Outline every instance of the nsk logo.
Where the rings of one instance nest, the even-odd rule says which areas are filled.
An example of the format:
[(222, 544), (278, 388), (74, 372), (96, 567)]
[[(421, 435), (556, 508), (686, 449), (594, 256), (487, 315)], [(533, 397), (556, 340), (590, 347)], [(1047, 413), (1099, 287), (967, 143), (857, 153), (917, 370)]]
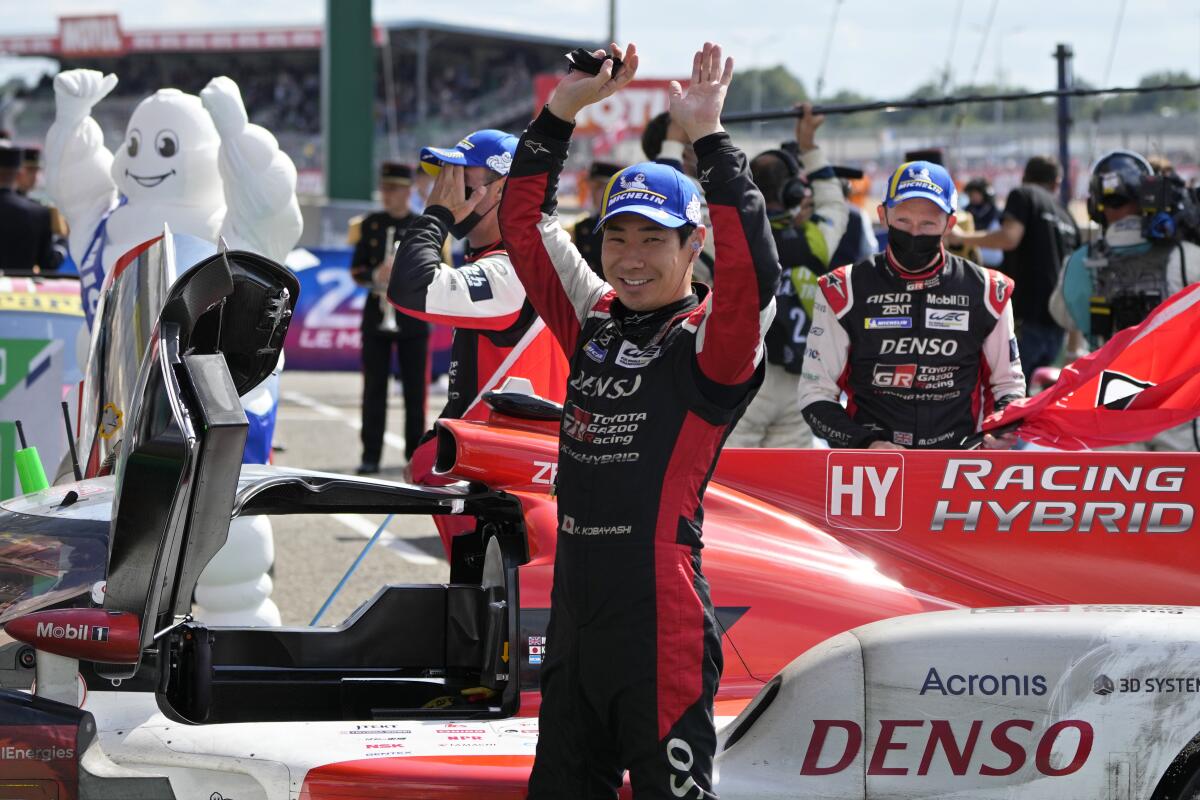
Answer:
[(87, 625), (58, 625), (48, 622), (39, 622), (36, 627), (35, 634), (37, 638), (44, 638), (66, 640), (79, 640), (108, 641), (110, 628)]
[(901, 529), (903, 518), (903, 487), (904, 457), (902, 453), (842, 454), (831, 452), (827, 457), (826, 498), (826, 519), (832, 526), (865, 530), (895, 531)]

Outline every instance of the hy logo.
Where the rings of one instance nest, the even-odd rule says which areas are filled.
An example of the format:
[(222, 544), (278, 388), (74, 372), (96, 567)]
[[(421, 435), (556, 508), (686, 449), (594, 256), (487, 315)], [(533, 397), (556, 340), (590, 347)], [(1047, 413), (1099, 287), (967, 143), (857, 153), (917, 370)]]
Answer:
[(904, 456), (899, 453), (848, 454), (831, 451), (827, 458), (826, 481), (826, 520), (835, 527), (864, 530), (895, 531), (902, 527), (903, 512)]
[(83, 624), (79, 625), (60, 625), (48, 622), (39, 622), (36, 627), (36, 637), (49, 639), (78, 641), (82, 640), (101, 641), (108, 641), (110, 628), (106, 627), (95, 626)]

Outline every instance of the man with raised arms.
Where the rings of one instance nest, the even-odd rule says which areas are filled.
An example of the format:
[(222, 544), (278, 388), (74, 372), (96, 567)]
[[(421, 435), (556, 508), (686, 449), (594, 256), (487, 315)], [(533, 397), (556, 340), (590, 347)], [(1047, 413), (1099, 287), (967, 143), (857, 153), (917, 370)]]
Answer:
[(712, 289), (691, 282), (693, 267), (709, 232), (701, 222), (701, 199), (693, 183), (670, 166), (642, 162), (618, 171), (607, 188), (601, 215), (603, 279), (590, 270), (559, 223), (555, 194), (578, 111), (611, 95), (634, 77), (639, 59), (634, 45), (611, 51), (624, 62), (616, 76), (609, 58), (596, 76), (570, 71), (520, 141), (501, 206), (500, 225), (512, 262), (532, 302), (572, 360), (562, 421), (557, 482), (559, 525), (546, 659), (542, 667), (540, 733), (529, 798), (615, 798), (627, 768), (636, 798), (714, 798), (711, 776), (716, 740), (711, 709), (722, 665), (720, 636), (701, 565), (702, 497), (723, 442), (763, 380), (763, 336), (772, 319), (780, 269), (762, 195), (751, 181), (746, 158), (720, 126), (720, 114), (734, 65), (708, 43), (694, 57), (689, 87), (671, 84), (671, 114), (694, 145), (715, 232), (716, 256)]

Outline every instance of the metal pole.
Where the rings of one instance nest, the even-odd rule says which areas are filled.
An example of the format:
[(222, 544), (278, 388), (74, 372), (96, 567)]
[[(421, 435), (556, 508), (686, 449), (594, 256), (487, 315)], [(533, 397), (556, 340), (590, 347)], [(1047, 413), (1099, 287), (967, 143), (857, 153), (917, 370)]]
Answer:
[(371, 0), (327, 0), (322, 59), (322, 90), (323, 128), (325, 136), (325, 173), (326, 193), (331, 199), (370, 200), (374, 183), (374, 48)]
[(605, 44), (617, 42), (616, 36), (617, 24), (617, 0), (609, 0), (608, 29), (608, 37)]
[[(1072, 193), (1072, 180), (1069, 142), (1071, 122), (1069, 97), (1065, 94), (1060, 94), (1057, 99), (1057, 121), (1059, 160), (1062, 172), (1062, 179), (1060, 185), (1060, 198), (1064, 206), (1070, 202)], [(1054, 53), (1057, 64), (1057, 88), (1059, 92), (1065, 92), (1070, 88), (1071, 78), (1071, 61), (1073, 54), (1071, 47), (1066, 44), (1058, 44)]]

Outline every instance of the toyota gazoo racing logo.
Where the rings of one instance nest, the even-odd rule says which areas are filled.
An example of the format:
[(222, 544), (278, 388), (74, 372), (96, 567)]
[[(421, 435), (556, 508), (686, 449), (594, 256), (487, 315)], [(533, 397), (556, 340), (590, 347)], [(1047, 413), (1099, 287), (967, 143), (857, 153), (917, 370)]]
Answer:
[(65, 624), (57, 624), (49, 622), (39, 622), (36, 627), (35, 634), (37, 638), (44, 639), (75, 641), (108, 641), (111, 628), (84, 624), (77, 625)]
[(876, 364), (873, 371), (872, 385), (884, 388), (913, 388), (916, 375), (917, 364), (886, 365), (882, 364)]

